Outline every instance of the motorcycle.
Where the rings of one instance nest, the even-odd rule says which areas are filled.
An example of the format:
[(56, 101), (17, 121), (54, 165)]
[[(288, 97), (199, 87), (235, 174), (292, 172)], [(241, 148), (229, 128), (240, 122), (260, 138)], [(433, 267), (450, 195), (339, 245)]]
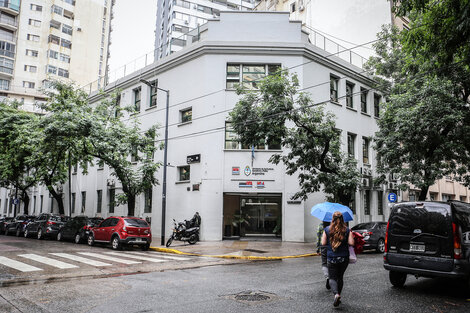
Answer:
[(177, 223), (173, 218), (174, 226), (172, 234), (166, 243), (166, 247), (169, 247), (174, 240), (178, 240), (182, 241), (187, 242), (192, 245), (199, 241), (200, 217), (197, 212), (194, 217), (189, 221), (185, 220), (182, 222)]

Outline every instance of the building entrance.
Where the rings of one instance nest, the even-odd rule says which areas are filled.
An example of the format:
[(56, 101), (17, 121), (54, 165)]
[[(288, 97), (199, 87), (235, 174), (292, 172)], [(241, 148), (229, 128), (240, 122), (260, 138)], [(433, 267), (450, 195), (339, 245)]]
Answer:
[(281, 236), (282, 214), (282, 196), (279, 194), (243, 194), (239, 195), (235, 194), (224, 194), (224, 238), (236, 237), (259, 236)]

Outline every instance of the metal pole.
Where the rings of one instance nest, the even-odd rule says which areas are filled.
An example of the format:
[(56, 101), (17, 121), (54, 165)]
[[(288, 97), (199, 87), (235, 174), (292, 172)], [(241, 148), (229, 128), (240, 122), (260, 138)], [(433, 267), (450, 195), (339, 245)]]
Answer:
[(165, 92), (167, 93), (166, 104), (166, 118), (165, 129), (164, 150), (164, 154), (163, 175), (162, 198), (162, 218), (161, 239), (161, 245), (165, 245), (165, 230), (166, 208), (166, 190), (167, 168), (167, 163), (168, 141), (168, 127), (169, 105), (169, 89)]
[(72, 200), (71, 197), (71, 158), (70, 149), (68, 152), (68, 188), (69, 206), (69, 216), (71, 217)]

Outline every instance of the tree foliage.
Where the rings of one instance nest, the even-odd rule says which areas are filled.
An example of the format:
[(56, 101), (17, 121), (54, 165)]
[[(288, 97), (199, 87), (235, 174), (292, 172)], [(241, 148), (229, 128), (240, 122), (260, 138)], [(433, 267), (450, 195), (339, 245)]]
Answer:
[[(466, 45), (451, 38), (452, 34), (434, 30), (440, 25), (446, 28), (450, 25), (465, 25), (465, 21), (459, 20), (463, 15), (456, 12), (452, 5), (462, 1), (401, 1), (402, 7), (395, 7), (397, 14), (407, 14), (411, 21), (410, 30), (399, 32), (396, 28), (384, 27), (375, 46), (377, 57), (371, 58), (368, 65), (374, 70), (379, 87), (386, 96), (381, 117), (378, 121), (379, 131), (376, 135), (376, 150), (380, 161), (378, 169), (382, 175), (379, 180), (384, 180), (387, 173), (395, 173), (404, 185), (400, 186), (404, 189), (411, 184), (421, 189), (419, 200), (425, 200), (429, 187), (442, 177), (450, 175), (469, 185), (470, 179), (468, 173), (470, 161), (469, 156), (470, 113), (468, 108), (469, 74), (468, 62), (461, 62), (468, 57), (468, 39)], [(442, 20), (434, 20), (439, 16)], [(447, 42), (447, 47), (441, 44)]]
[(285, 71), (281, 71), (276, 75), (271, 75), (263, 79), (259, 84), (259, 90), (253, 91), (247, 91), (239, 88), (237, 92), (243, 95), (230, 114), (231, 122), (243, 145), (252, 146), (267, 142), (268, 146), (273, 143), (280, 143), (285, 149), (283, 153), (277, 153), (272, 155), (269, 161), (275, 164), (282, 162), (286, 168), (286, 173), (290, 175), (298, 174), (300, 190), (294, 195), (294, 199), (300, 198), (305, 199), (312, 193), (322, 189), (329, 194), (334, 201), (349, 205), (353, 195), (360, 181), (360, 177), (355, 160), (347, 158), (341, 151), (340, 133), (335, 126), (334, 115), (326, 111), (323, 105), (315, 105), (307, 93), (298, 92), (299, 83), (296, 74), (290, 75)]

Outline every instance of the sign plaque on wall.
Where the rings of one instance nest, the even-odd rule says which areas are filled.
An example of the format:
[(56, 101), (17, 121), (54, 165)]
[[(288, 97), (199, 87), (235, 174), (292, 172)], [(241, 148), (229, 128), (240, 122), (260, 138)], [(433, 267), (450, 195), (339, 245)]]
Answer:
[(196, 155), (191, 155), (187, 156), (187, 164), (195, 163), (199, 163), (200, 161), (200, 154), (194, 154)]

